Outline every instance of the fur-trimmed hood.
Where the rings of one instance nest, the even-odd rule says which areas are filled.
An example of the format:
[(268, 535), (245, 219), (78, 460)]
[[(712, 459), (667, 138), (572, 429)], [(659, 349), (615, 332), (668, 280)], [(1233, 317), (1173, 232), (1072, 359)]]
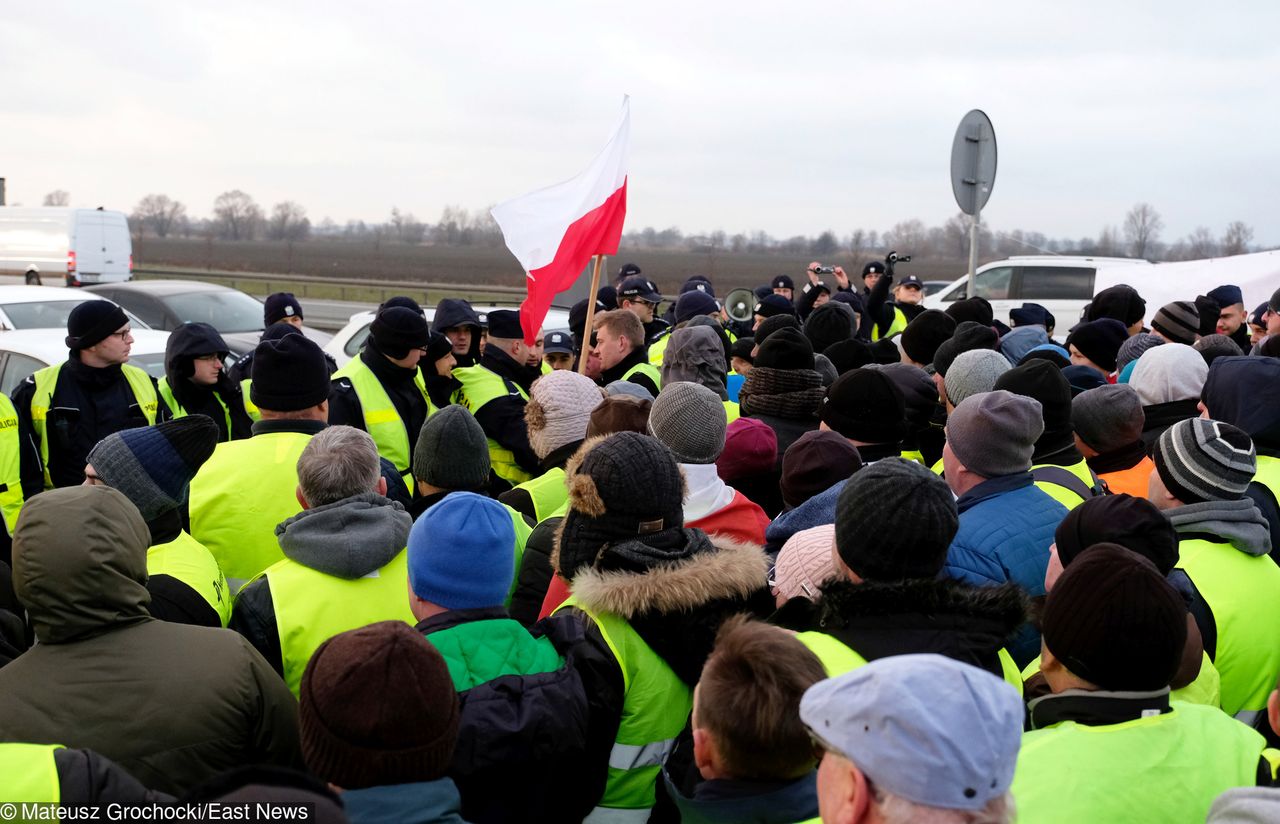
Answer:
[(590, 610), (608, 612), (630, 619), (642, 613), (664, 614), (689, 611), (711, 601), (726, 599), (743, 599), (767, 585), (769, 561), (761, 546), (719, 536), (711, 537), (695, 529), (685, 529), (690, 541), (706, 541), (709, 546), (681, 560), (657, 565), (642, 573), (623, 571), (603, 571), (590, 567), (582, 568), (571, 582), (574, 597)]

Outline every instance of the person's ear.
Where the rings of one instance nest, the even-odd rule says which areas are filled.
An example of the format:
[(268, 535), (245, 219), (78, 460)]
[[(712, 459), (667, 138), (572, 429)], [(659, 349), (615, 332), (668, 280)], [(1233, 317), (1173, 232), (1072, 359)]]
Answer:
[(1051, 652), (1042, 640), (1042, 644), (1040, 666), (1040, 672), (1044, 673), (1064, 671), (1065, 667)]
[(385, 497), (388, 489), (387, 481), (385, 476), (380, 475), (374, 491), (375, 491), (377, 495)]
[(1278, 735), (1280, 735), (1280, 689), (1272, 691), (1268, 697), (1267, 706), (1267, 712), (1269, 724), (1272, 730)]
[(310, 508), (300, 485), (295, 487), (295, 495), (298, 502), (304, 511)]

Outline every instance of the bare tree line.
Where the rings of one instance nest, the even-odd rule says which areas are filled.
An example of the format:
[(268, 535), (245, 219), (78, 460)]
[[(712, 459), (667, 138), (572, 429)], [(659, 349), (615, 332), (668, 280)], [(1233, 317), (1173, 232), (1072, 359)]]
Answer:
[[(275, 204), (268, 214), (248, 193), (235, 188), (216, 197), (209, 218), (190, 218), (186, 205), (163, 194), (149, 194), (139, 201), (131, 216), (135, 232), (146, 235), (214, 238), (231, 241), (264, 239), (297, 242), (315, 239), (368, 241), (455, 246), (501, 246), (502, 236), (488, 208), (471, 211), (456, 205), (445, 206), (436, 224), (424, 223), (411, 212), (392, 206), (388, 220), (380, 224), (352, 219), (341, 225), (327, 217), (313, 225), (303, 205), (287, 200)], [(968, 256), (970, 217), (959, 212), (940, 226), (928, 226), (919, 219), (901, 221), (886, 230), (856, 228), (842, 235), (828, 229), (813, 236), (799, 235), (779, 239), (762, 230), (730, 235), (721, 229), (706, 234), (686, 234), (676, 226), (659, 230), (651, 226), (624, 234), (626, 248), (701, 252), (714, 255), (718, 252), (817, 256), (823, 258), (849, 254), (857, 265), (892, 249), (935, 260), (960, 261)], [(1006, 232), (980, 226), (980, 245), (985, 260), (1020, 254), (1060, 254), (1117, 256), (1164, 260), (1182, 260), (1255, 252), (1253, 227), (1241, 221), (1231, 221), (1219, 235), (1202, 225), (1181, 239), (1163, 243), (1164, 219), (1150, 203), (1135, 203), (1119, 225), (1104, 225), (1097, 236), (1076, 238), (1050, 237), (1041, 232), (1016, 229)], [(57, 189), (44, 197), (45, 206), (65, 206), (70, 204), (70, 193)]]

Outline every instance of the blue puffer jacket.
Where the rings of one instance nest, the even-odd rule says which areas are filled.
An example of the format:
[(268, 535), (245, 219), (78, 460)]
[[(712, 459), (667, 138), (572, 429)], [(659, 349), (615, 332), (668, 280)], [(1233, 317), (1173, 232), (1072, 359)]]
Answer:
[(1030, 472), (987, 480), (961, 496), (957, 503), (959, 514), (959, 529), (948, 551), (945, 572), (951, 577), (977, 585), (997, 584), (1010, 581), (1018, 584), (1033, 596), (1045, 594), (1044, 580), (1049, 554), (1056, 527), (1067, 513), (1067, 509), (1034, 486)]

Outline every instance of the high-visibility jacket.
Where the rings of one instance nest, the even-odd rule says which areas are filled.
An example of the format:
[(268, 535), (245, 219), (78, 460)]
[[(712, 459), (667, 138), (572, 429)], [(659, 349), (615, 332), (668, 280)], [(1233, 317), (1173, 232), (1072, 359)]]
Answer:
[(226, 579), (210, 551), (184, 530), (172, 541), (150, 547), (147, 553), (147, 568), (149, 576), (168, 575), (187, 585), (205, 600), (218, 615), (222, 626), (226, 628), (231, 614), (232, 596)]
[[(41, 460), (44, 466), (44, 489), (52, 489), (53, 485), (49, 470), (49, 442), (45, 424), (62, 366), (61, 362), (36, 371), (33, 376), (35, 388), (31, 401), (31, 416), (34, 433), (39, 440)], [(122, 372), (149, 426), (155, 423), (158, 404), (158, 398), (150, 376), (143, 369), (124, 363)]]
[(1069, 721), (1024, 734), (1012, 786), (1020, 820), (1046, 824), (1061, 822), (1160, 822), (1164, 824), (1203, 822), (1214, 799), (1228, 788), (1255, 785), (1265, 741), (1260, 734), (1211, 707), (1172, 702), (1172, 711), (1115, 724), (1092, 726)]
[[(1189, 684), (1171, 692), (1171, 700), (1220, 708), (1221, 704), (1220, 677), (1212, 661), (1207, 654), (1202, 652), (1202, 661), (1198, 676)], [(1040, 672), (1042, 658), (1038, 655), (1022, 670), (1021, 677), (1024, 682), (1029, 680)]]
[(871, 338), (873, 342), (878, 340), (882, 337), (891, 338), (905, 330), (908, 321), (902, 310), (893, 305), (894, 318), (885, 334), (881, 336), (878, 330), (879, 323), (874, 324), (871, 333)]
[(661, 375), (657, 367), (649, 363), (642, 362), (634, 365), (623, 373), (620, 380), (627, 381), (634, 375), (639, 374), (649, 378), (658, 389), (661, 390)]
[(536, 521), (540, 523), (549, 517), (567, 502), (568, 494), (564, 468), (554, 467), (542, 475), (517, 485), (515, 488), (526, 491), (533, 504)]
[[(60, 779), (55, 760), (54, 752), (64, 747), (57, 745), (18, 743), (0, 743), (0, 802), (17, 805), (14, 816), (3, 820), (21, 822), (42, 820), (38, 817), (28, 818), (22, 815), (22, 802), (35, 805), (58, 804), (61, 800)], [(41, 807), (41, 812), (49, 809)]]
[(1259, 454), (1255, 457), (1257, 469), (1253, 481), (1267, 488), (1275, 499), (1280, 503), (1280, 458)]
[(252, 383), (251, 379), (243, 379), (240, 384), (241, 388), (245, 411), (252, 421), (256, 421), (261, 420), (261, 414), (259, 408), (251, 401), (251, 389)]
[(559, 609), (571, 607), (581, 610), (592, 619), (615, 658), (623, 675), (625, 695), (620, 723), (609, 758), (606, 786), (599, 803), (584, 822), (645, 822), (655, 802), (655, 787), (661, 768), (688, 720), (692, 705), (692, 691), (624, 619), (612, 613), (593, 611), (571, 596)]
[(1146, 498), (1149, 481), (1149, 477), (1154, 465), (1150, 458), (1144, 456), (1136, 465), (1128, 469), (1099, 474), (1099, 478), (1104, 481), (1112, 494), (1128, 494), (1138, 497)]
[(1229, 543), (1217, 543), (1202, 539), (1182, 539), (1179, 544), (1179, 560), (1176, 566), (1186, 572), (1212, 613), (1217, 632), (1214, 664), (1220, 676), (1222, 708), (1228, 715), (1236, 715), (1247, 721), (1266, 708), (1266, 702), (1280, 675), (1280, 644), (1275, 643), (1273, 633), (1280, 624), (1280, 569), (1267, 555), (1251, 556), (1236, 549)]
[(900, 457), (906, 460), (915, 462), (927, 468), (928, 466), (921, 451), (917, 450), (904, 450), (900, 452)]
[(1036, 487), (1070, 510), (1081, 504), (1084, 500), (1102, 494), (1102, 486), (1097, 477), (1088, 466), (1083, 457), (1078, 463), (1068, 466), (1062, 466), (1045, 464), (1033, 465), (1031, 471)]
[(298, 459), (312, 435), (293, 432), (271, 432), (256, 435), (248, 439), (221, 443), (191, 482), (189, 504), (191, 532), (195, 539), (207, 547), (226, 576), (233, 595), (247, 582), (284, 557), (277, 542), (275, 526), (302, 510), (296, 496)]
[[(529, 397), (523, 388), (482, 366), (475, 366), (454, 368), (453, 375), (463, 385), (455, 394), (456, 402), (465, 407), (474, 415), (488, 403), (500, 398), (517, 396), (527, 403)], [(519, 466), (512, 451), (500, 445), (497, 441), (490, 437), (487, 441), (490, 455), (491, 468), (499, 477), (514, 485), (530, 480), (534, 476)]]
[(673, 329), (669, 329), (649, 344), (647, 353), (648, 357), (648, 362), (655, 367), (660, 369), (663, 364), (666, 349), (670, 342)]
[(361, 578), (349, 580), (326, 574), (286, 558), (269, 567), (264, 574), (268, 582), (280, 641), (285, 682), (297, 697), (307, 663), (318, 647), (330, 638), (343, 632), (380, 621), (401, 620), (412, 626), (416, 621), (409, 606), (408, 591), (407, 550), (403, 550), (383, 567)]
[(726, 400), (722, 402), (726, 412), (726, 422), (731, 423), (736, 420), (741, 416), (740, 409), (740, 405), (736, 402), (730, 400)]
[(24, 502), (21, 480), (21, 443), (18, 433), (18, 419), (15, 407), (7, 396), (0, 394), (0, 514), (3, 518), (5, 530), (12, 536), (14, 527)]
[[(361, 405), (366, 430), (375, 442), (379, 455), (391, 461), (412, 490), (412, 459), (408, 429), (381, 382), (360, 357), (355, 357), (331, 377), (335, 380), (344, 378), (350, 381)], [(436, 411), (430, 399), (420, 370), (415, 370), (413, 381), (427, 406), (428, 417)]]
[[(178, 403), (166, 376), (157, 380), (157, 388), (160, 397), (168, 407), (172, 413), (173, 418), (181, 418), (190, 414)], [(215, 398), (222, 409), (226, 425), (227, 439), (229, 440), (232, 429), (231, 418), (228, 408), (219, 395), (214, 393)]]
[[(822, 663), (828, 677), (836, 677), (866, 665), (868, 661), (857, 652), (839, 640), (825, 633), (816, 631), (808, 631), (796, 633), (796, 638), (802, 642)], [(1004, 680), (1016, 689), (1021, 696), (1023, 689), (1023, 680), (1011, 655), (1003, 647), (998, 653)]]

